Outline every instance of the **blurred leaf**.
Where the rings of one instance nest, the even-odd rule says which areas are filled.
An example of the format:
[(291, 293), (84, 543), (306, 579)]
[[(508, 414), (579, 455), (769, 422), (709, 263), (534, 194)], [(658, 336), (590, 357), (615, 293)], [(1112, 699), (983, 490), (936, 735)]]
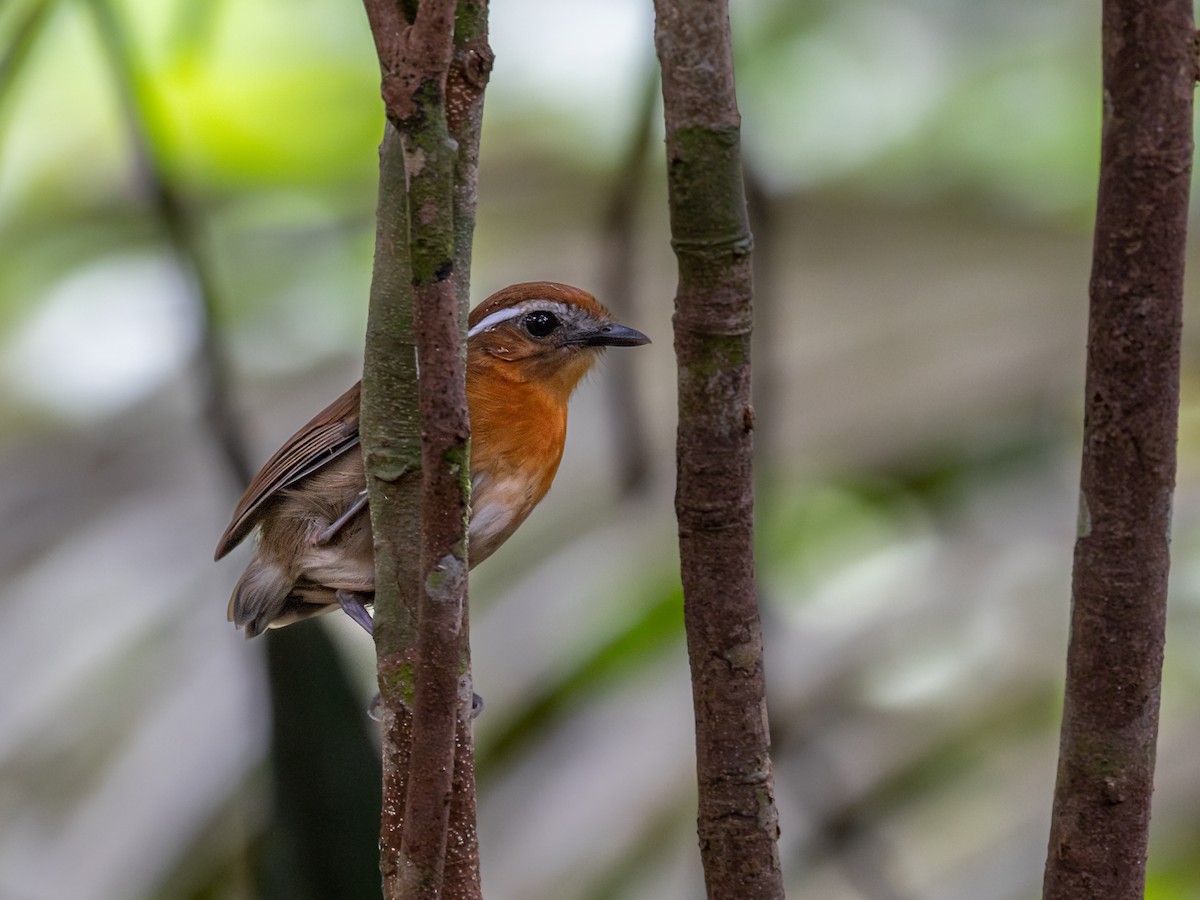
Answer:
[(376, 79), (359, 69), (338, 67), (328, 62), (290, 69), (243, 67), (204, 71), (184, 64), (156, 74), (155, 85), (162, 104), (168, 159), (196, 181), (212, 188), (230, 189), (240, 186), (304, 185), (315, 186), (348, 182), (374, 183), (373, 158), (381, 133)]

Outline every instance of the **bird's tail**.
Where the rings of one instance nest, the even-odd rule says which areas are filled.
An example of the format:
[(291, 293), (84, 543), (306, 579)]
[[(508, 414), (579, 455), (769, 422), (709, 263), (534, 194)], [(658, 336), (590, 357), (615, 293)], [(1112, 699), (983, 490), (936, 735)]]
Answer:
[(235, 587), (228, 607), (227, 618), (239, 628), (243, 628), (247, 638), (255, 637), (276, 622), (284, 611), (294, 580), (278, 563), (255, 557), (246, 569)]

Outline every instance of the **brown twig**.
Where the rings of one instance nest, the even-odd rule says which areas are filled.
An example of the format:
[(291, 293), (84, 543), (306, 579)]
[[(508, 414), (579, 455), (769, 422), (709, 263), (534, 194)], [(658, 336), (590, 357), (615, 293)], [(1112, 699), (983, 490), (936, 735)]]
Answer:
[(1071, 624), (1059, 762), (1044, 883), (1046, 900), (1131, 900), (1143, 896), (1165, 633), (1171, 509), (1176, 468), (1183, 282), (1191, 165), (1196, 36), (1192, 0), (1104, 0), (1102, 33), (1104, 113), (1098, 204), (1091, 275), (1079, 527), (1074, 556)]
[[(465, 322), (469, 311), (471, 261), (476, 214), (479, 150), (485, 90), (495, 58), (488, 42), (488, 0), (459, 0), (456, 15), (453, 56), (447, 83), (447, 123), (450, 136), (458, 148), (453, 181), (454, 207), (455, 281), (460, 321)], [(458, 716), (452, 792), (442, 900), (480, 900), (482, 895), (477, 834), (473, 731), (470, 716)], [(473, 698), (469, 638), (469, 607), (464, 595), (460, 655), (465, 693)]]
[[(372, 295), (373, 324), (384, 328), (387, 315), (403, 326), (404, 312), (384, 313), (383, 309), (409, 309), (419, 367), (416, 383), (420, 428), (420, 574), (396, 592), (375, 597), (385, 625), (376, 631), (379, 673), (385, 713), (385, 786), (382, 861), (387, 897), (440, 897), (443, 892), (451, 803), (464, 810), (466, 793), (473, 811), (473, 787), (456, 768), (456, 748), (469, 733), (470, 683), (459, 676), (469, 669), (466, 609), (467, 560), (465, 534), (469, 488), (469, 426), (465, 393), (464, 324), (465, 296), (460, 299), (456, 263), (469, 257), (470, 229), (463, 248), (454, 214), (464, 201), (454, 188), (458, 157), (447, 119), (447, 84), (454, 53), (455, 0), (427, 0), (413, 4), (381, 0), (364, 0), (381, 65), (381, 89), (390, 126), (381, 153), (380, 233), (398, 228), (381, 217), (393, 211), (405, 225), (404, 258), (389, 258), (390, 274), (381, 272), (378, 252)], [(393, 561), (378, 563), (380, 583), (406, 549), (395, 537), (412, 531), (387, 533), (389, 483), (412, 472), (413, 433), (388, 435), (386, 402), (369, 370), (392, 365), (371, 351), (386, 346), (390, 339), (369, 337), (364, 376), (364, 442), (377, 543)], [(378, 427), (389, 443), (378, 443), (366, 430)], [(384, 210), (384, 195), (403, 210)], [(407, 746), (391, 747), (392, 730)], [(389, 620), (402, 626), (388, 629)]]
[(411, 548), (420, 546), (420, 463), (416, 355), (413, 335), (404, 162), (400, 134), (389, 120), (380, 149), (380, 175), (375, 253), (365, 349), (361, 411), (361, 430), (374, 540), (376, 575), (374, 630), (382, 716), (383, 803), (380, 827), (380, 862), (386, 898), (396, 897), (404, 822), (404, 803), (410, 770), (417, 589), (420, 579), (420, 558)]
[(698, 831), (708, 897), (738, 900), (783, 897), (765, 695), (762, 636), (754, 580), (752, 453), (753, 412), (750, 403), (751, 247), (740, 159), (740, 120), (736, 105), (728, 11), (726, 0), (655, 0), (657, 48), (662, 67), (671, 227), (680, 273), (674, 320), (679, 383), (676, 511), (679, 529), (685, 619), (695, 712), (699, 798)]
[[(461, 339), (451, 267), (434, 282), (414, 285), (418, 357), (422, 363), (419, 381), (422, 430), (422, 582), (418, 600), (416, 671), (411, 768), (405, 810), (406, 827), (402, 841), (404, 897), (437, 897), (441, 894), (448, 833), (458, 719), (470, 716), (470, 691), (460, 691), (461, 649), (463, 645), (467, 580), (466, 544), (464, 538), (469, 487), (469, 424), (466, 411), (465, 363), (459, 350)], [(452, 257), (452, 248), (447, 248), (447, 262)]]

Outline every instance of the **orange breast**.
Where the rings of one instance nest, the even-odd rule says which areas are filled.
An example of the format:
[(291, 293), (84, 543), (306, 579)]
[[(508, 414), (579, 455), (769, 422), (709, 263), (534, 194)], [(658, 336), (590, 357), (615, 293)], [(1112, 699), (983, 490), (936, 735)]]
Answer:
[(512, 534), (549, 490), (562, 457), (567, 422), (565, 397), (560, 403), (554, 392), (534, 383), (499, 376), (486, 361), (469, 366), (467, 391), (472, 424), (472, 508), (470, 530), (470, 558), (473, 565), (487, 558)]

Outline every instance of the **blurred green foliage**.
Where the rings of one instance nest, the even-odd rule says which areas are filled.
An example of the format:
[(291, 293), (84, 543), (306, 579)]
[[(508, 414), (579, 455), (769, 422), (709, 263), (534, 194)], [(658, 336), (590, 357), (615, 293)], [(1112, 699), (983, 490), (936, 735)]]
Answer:
[[(1098, 116), (1094, 13), (1088, 7), (1015, 3), (1000, 14), (979, 3), (792, 3), (763, 1), (734, 7), (740, 83), (750, 158), (777, 189), (840, 187), (922, 204), (940, 195), (1083, 222), (1091, 211)], [(370, 242), (342, 233), (367, 229), (373, 201), (374, 149), (380, 132), (377, 74), (368, 31), (358, 8), (325, 0), (283, 6), (271, 0), (202, 4), (113, 0), (113, 13), (123, 27), (147, 133), (162, 165), (212, 235), (227, 317), (281, 301), (260, 276), (263, 269), (288, 269), (281, 258), (263, 257), (281, 235), (308, 235), (325, 254), (351, 253), (357, 271)], [(132, 163), (117, 81), (99, 46), (90, 0), (12, 0), (0, 10), (0, 47), (22, 44), (0, 79), (0, 236), (8, 262), (0, 272), (0, 327), (11, 328), (55, 279), (101, 255), (154, 246), (155, 232), (146, 222), (144, 185)], [(649, 45), (624, 50), (616, 80), (599, 71), (571, 71), (560, 81), (527, 58), (506, 58), (503, 45), (489, 102), (485, 166), (542, 147), (579, 171), (601, 172), (619, 150), (623, 119), (610, 120), (598, 141), (588, 110), (570, 102), (571, 88), (597, 93), (608, 77), (611, 92), (649, 70)], [(626, 34), (614, 25), (614, 33), (593, 36), (601, 49), (620, 45)], [(613, 96), (605, 104), (628, 117), (631, 97)], [(27, 39), (22, 27), (35, 10), (46, 11)], [(506, 85), (505, 72), (519, 64), (524, 80)], [(628, 3), (612, 21), (629, 19)]]
[[(785, 859), (795, 889), (820, 897), (1034, 895), (1045, 840), (1068, 586), (1078, 382), (1059, 362), (1083, 341), (1087, 227), (1092, 213), (1100, 115), (1097, 10), (1084, 4), (961, 0), (757, 0), (733, 5), (746, 155), (774, 204), (774, 294), (761, 371), (783, 385), (773, 407), (758, 411), (775, 436), (761, 468), (758, 541)], [(123, 310), (148, 260), (178, 264), (155, 201), (155, 177), (175, 191), (215, 288), (214, 313), (241, 386), (258, 399), (253, 436), (270, 444), (341, 388), (303, 380), (321, 364), (355, 356), (361, 344), (372, 249), (376, 147), (381, 129), (377, 68), (364, 15), (351, 1), (9, 0), (0, 6), (0, 453), (28, 441), (14, 423), (37, 419), (47, 437), (7, 473), (11, 585), (53, 557), (53, 544), (90, 527), (106, 534), (135, 494), (103, 466), (121, 454), (157, 494), (202, 509), (221, 480), (188, 455), (183, 475), (156, 453), (188, 425), (191, 407), (169, 391), (187, 378), (195, 340), (105, 419), (77, 421), (30, 385), (71, 367), (102, 383), (104, 354), (85, 360), (65, 334), (22, 356), (32, 326), (68, 301), (93, 306), (96, 335), (122, 356)], [(637, 529), (647, 510), (612, 500), (599, 404), (574, 412), (572, 445), (551, 499), (475, 583), (485, 711), (479, 729), (486, 885), (515, 886), (511, 897), (655, 897), (696, 895), (689, 743), (668, 714), (684, 703), (681, 602), (669, 518), (671, 395), (668, 311), (672, 277), (657, 162), (639, 221), (641, 316), (657, 328), (639, 385), (649, 399), (661, 467), (655, 539)], [(487, 100), (475, 283), (483, 290), (526, 277), (595, 280), (600, 214), (652, 60), (649, 3), (523, 1), (492, 6), (496, 67)], [(1194, 747), (1197, 670), (1189, 641), (1200, 628), (1195, 377), (1186, 377), (1167, 707), (1166, 781), (1146, 897), (1180, 899), (1200, 891), (1194, 796), (1178, 747)], [(273, 852), (290, 835), (271, 831), (261, 759), (247, 759), (215, 817), (190, 827), (175, 858), (152, 861), (164, 896), (249, 897), (253, 852)], [(178, 534), (178, 563), (201, 600), (144, 586), (182, 628), (219, 616), (229, 571), (214, 572), (207, 551), (220, 527), (214, 514), (207, 533)], [(152, 634), (70, 689), (75, 708), (138, 707), (152, 686), (128, 687)], [(358, 634), (340, 642), (367, 697), (326, 684), (335, 711), (311, 721), (290, 706), (290, 733), (346, 728), (346, 704), (367, 705), (372, 661)], [(18, 819), (36, 835), (77, 822), (61, 792), (47, 788)], [(0, 813), (17, 778), (61, 738), (52, 732), (0, 759)], [(81, 734), (113, 769), (133, 721), (115, 718)], [(559, 629), (538, 645), (488, 646), (518, 614)], [(538, 807), (594, 748), (585, 799)], [(101, 46), (95, 13), (107, 7), (121, 31), (125, 77)], [(514, 572), (549, 571), (532, 614)], [(145, 171), (133, 153), (132, 129), (144, 131), (158, 174)], [(556, 846), (533, 865), (506, 838)], [(60, 570), (55, 585), (104, 582), (96, 573)], [(3, 595), (0, 612), (30, 608), (32, 590)], [(177, 285), (153, 282), (145, 302), (166, 305)], [(573, 851), (552, 843), (579, 822), (587, 821)], [(289, 405), (277, 379), (315, 395)], [(291, 660), (297, 684), (327, 676)], [(362, 734), (333, 754), (362, 760)], [(119, 416), (152, 395), (146, 419)], [(604, 800), (639, 794), (619, 816)], [(19, 493), (32, 483), (58, 500)], [(0, 842), (0, 863), (20, 848)]]

